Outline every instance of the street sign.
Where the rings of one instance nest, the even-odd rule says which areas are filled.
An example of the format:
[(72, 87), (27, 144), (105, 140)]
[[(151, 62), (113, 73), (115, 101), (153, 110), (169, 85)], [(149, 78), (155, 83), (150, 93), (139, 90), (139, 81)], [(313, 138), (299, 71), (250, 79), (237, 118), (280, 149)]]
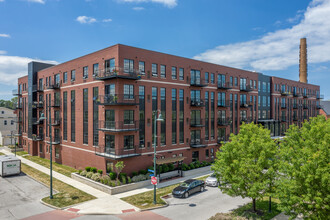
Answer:
[(151, 177), (155, 175), (153, 174), (149, 174), (150, 177), (151, 175)]
[(157, 182), (157, 177), (153, 177), (155, 176), (151, 177), (151, 184), (156, 185), (157, 185), (158, 181)]
[(148, 169), (148, 172), (153, 173), (154, 173), (154, 170)]

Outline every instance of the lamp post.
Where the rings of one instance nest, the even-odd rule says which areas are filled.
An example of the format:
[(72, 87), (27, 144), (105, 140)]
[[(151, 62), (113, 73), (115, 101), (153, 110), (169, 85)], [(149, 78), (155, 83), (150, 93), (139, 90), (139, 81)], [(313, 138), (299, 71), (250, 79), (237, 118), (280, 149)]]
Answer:
[[(51, 114), (49, 114), (49, 122), (50, 120), (49, 127), (50, 143), (50, 199), (53, 199), (53, 189), (52, 184), (53, 186), (52, 175), (52, 129)], [(47, 119), (44, 115), (44, 113), (42, 113), (39, 119), (40, 120), (47, 120)]]
[(15, 142), (15, 158), (16, 156), (16, 146), (17, 148), (16, 142), (17, 144), (16, 139), (17, 141), (16, 137), (14, 138)]
[[(157, 110), (153, 112), (154, 114), (154, 175), (157, 179), (156, 164), (156, 146), (157, 140), (156, 142), (157, 133), (156, 135), (157, 129), (156, 130), (157, 122), (158, 121), (163, 121), (161, 114), (159, 110)], [(153, 203), (155, 204), (157, 203), (156, 200), (156, 185), (154, 185), (154, 199)], [(158, 111), (159, 112), (158, 119), (157, 117)]]

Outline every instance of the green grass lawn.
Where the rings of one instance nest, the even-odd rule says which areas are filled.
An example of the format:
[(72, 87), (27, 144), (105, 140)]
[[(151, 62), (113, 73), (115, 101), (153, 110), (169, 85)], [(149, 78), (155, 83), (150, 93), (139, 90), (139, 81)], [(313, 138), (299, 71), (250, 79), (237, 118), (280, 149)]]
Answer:
[[(95, 197), (86, 193), (67, 184), (54, 178), (53, 179), (53, 187), (58, 193), (53, 195), (53, 200), (48, 197), (43, 198), (42, 201), (43, 201), (51, 205), (61, 208), (73, 205), (94, 199), (95, 199)], [(33, 168), (27, 165), (22, 163), (21, 165), (22, 171), (23, 172), (28, 175), (34, 179), (45, 184), (45, 185), (49, 186), (50, 182), (50, 180), (49, 175), (48, 175)]]
[(27, 155), (28, 153), (24, 151), (19, 151), (15, 153), (19, 156)]
[[(71, 177), (71, 173), (76, 172), (78, 172), (79, 171), (71, 167), (65, 165), (59, 164), (55, 162), (52, 162), (52, 166), (53, 170), (66, 176)], [(36, 163), (45, 167), (50, 168), (50, 160), (36, 156), (25, 155), (24, 158)]]
[[(150, 191), (142, 193), (127, 197), (121, 199), (141, 209), (153, 208), (162, 206), (166, 204), (160, 197), (164, 196), (173, 192), (171, 191), (180, 184), (175, 184), (173, 185), (157, 189), (156, 198), (157, 204), (153, 204), (153, 191)], [(208, 177), (208, 175), (197, 179), (204, 180)]]
[(1, 155), (6, 155), (1, 152), (0, 153), (0, 154)]

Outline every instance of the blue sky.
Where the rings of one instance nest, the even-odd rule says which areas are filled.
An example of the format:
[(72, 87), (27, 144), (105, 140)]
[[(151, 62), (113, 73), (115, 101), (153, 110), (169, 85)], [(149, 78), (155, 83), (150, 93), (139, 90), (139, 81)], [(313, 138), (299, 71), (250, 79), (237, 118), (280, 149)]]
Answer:
[(107, 0), (0, 0), (0, 99), (11, 99), (11, 89), (16, 88), (17, 77), (27, 75), (27, 63), (33, 60), (60, 63), (115, 44), (119, 43), (176, 55), (264, 73), (298, 81), (299, 41), (300, 37), (307, 37), (308, 49), (308, 79), (310, 83), (320, 85), (322, 94), (330, 100), (330, 74), (330, 0), (278, 0), (274, 1), (256, 0)]

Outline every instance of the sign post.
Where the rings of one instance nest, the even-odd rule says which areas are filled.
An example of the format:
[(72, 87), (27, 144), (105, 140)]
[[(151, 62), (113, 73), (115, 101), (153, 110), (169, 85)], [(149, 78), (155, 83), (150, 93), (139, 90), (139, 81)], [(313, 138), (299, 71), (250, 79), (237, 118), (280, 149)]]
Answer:
[(151, 179), (151, 184), (156, 185), (157, 185), (158, 181), (157, 177), (152, 176)]

